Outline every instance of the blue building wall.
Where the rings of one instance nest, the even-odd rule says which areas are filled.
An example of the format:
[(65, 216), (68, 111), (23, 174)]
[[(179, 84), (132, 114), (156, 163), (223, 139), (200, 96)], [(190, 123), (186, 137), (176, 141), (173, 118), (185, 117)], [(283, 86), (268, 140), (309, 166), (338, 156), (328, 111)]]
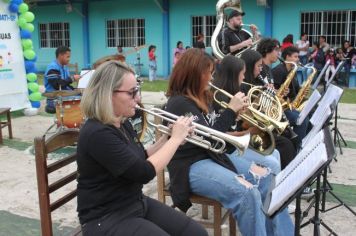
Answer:
[[(192, 16), (216, 15), (216, 0), (148, 0), (122, 0), (118, 1), (112, 0), (99, 1), (93, 0), (88, 2), (87, 13), (84, 5), (78, 4), (73, 5), (77, 10), (67, 13), (63, 4), (55, 5), (55, 1), (49, 2), (50, 6), (38, 6), (32, 9), (36, 16), (35, 24), (36, 28), (33, 36), (34, 46), (38, 56), (38, 64), (40, 71), (49, 62), (55, 58), (54, 53), (55, 49), (39, 48), (39, 40), (38, 23), (57, 22), (69, 22), (72, 54), (72, 62), (78, 62), (80, 68), (87, 67), (88, 63), (92, 64), (98, 59), (104, 56), (116, 53), (116, 48), (107, 48), (106, 43), (106, 37), (105, 24), (107, 19), (121, 19), (144, 18), (146, 27), (146, 48), (140, 50), (143, 76), (148, 74), (148, 47), (151, 43), (157, 46), (158, 76), (166, 77), (171, 72), (173, 59), (172, 53), (178, 40), (183, 41), (185, 46), (193, 44), (191, 37), (192, 33), (191, 22)], [(244, 17), (244, 23), (257, 25), (263, 35), (271, 35), (281, 41), (289, 33), (293, 34), (295, 39), (299, 39), (300, 29), (300, 11), (327, 10), (335, 10), (356, 9), (356, 1), (340, 0), (336, 2), (331, 0), (292, 0), (288, 1), (278, 0), (268, 0), (269, 7), (257, 6), (255, 0), (244, 0), (242, 4), (242, 10), (247, 13)], [(127, 56), (127, 63), (134, 64), (136, 60), (136, 53)], [(84, 24), (86, 19), (80, 15), (88, 13), (88, 32), (86, 35)], [(207, 48), (207, 52), (211, 53), (211, 48)], [(123, 50), (130, 50), (129, 47)], [(163, 10), (168, 7), (168, 11)], [(86, 47), (86, 39), (88, 42)]]
[(278, 40), (282, 41), (284, 37), (288, 34), (293, 34), (295, 41), (300, 37), (300, 19), (302, 11), (313, 11), (336, 10), (356, 10), (356, 1), (352, 0), (312, 0), (314, 1), (306, 0), (289, 0), (287, 5), (287, 1), (283, 0), (273, 0), (273, 22), (272, 26), (273, 30), (273, 37), (277, 38)]
[[(94, 2), (89, 4), (89, 35), (90, 39), (91, 62), (94, 62), (98, 59), (104, 56), (116, 53), (117, 52), (116, 48), (108, 48), (106, 45), (106, 20), (116, 19), (145, 18), (146, 36), (146, 48), (140, 50), (141, 58), (141, 63), (143, 63), (142, 74), (148, 74), (148, 47), (151, 43), (157, 46), (156, 52), (158, 64), (158, 75), (162, 77), (163, 60), (162, 62), (163, 54), (161, 45), (163, 44), (162, 40), (163, 30), (162, 13), (160, 9), (154, 1), (136, 0), (134, 6), (130, 0), (121, 0), (119, 5), (116, 1), (105, 1), (105, 5), (101, 2)], [(136, 54), (134, 53), (127, 56), (126, 61), (132, 65), (136, 60)], [(124, 50), (130, 50), (133, 48), (124, 48)]]
[[(46, 67), (49, 62), (55, 59), (55, 48), (40, 48), (39, 33), (39, 23), (69, 22), (70, 26), (70, 31), (71, 55), (71, 61), (76, 62), (82, 67), (84, 63), (83, 56), (83, 48), (82, 44), (83, 40), (83, 33), (82, 18), (79, 14), (74, 11), (69, 13), (66, 13), (65, 5), (54, 5), (52, 6), (45, 6), (37, 7), (30, 10), (34, 12), (36, 17), (34, 22), (35, 28), (33, 35), (34, 48), (37, 54), (38, 61), (36, 63), (38, 70), (43, 71)], [(80, 10), (81, 10), (81, 4), (75, 4), (72, 6)]]

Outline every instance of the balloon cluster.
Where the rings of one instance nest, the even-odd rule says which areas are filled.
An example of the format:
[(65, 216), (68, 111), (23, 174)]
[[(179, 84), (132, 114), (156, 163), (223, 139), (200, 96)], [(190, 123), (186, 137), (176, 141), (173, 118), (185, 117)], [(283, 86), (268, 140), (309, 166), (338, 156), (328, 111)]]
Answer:
[(40, 108), (40, 101), (42, 97), (41, 93), (39, 91), (39, 86), (37, 82), (37, 77), (35, 63), (37, 59), (35, 51), (33, 50), (32, 33), (34, 30), (34, 25), (31, 23), (35, 20), (35, 15), (29, 11), (29, 6), (21, 0), (2, 0), (6, 3), (9, 3), (9, 11), (13, 13), (18, 13), (18, 18), (17, 23), (20, 28), (21, 44), (22, 42), (23, 53), (25, 60), (26, 77), (28, 83), (29, 97), (32, 107), (36, 108)]

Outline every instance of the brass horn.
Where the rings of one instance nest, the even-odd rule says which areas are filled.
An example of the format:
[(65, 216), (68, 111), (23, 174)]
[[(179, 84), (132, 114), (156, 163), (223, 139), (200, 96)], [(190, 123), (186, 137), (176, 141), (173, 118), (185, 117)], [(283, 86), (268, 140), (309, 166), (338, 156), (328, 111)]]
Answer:
[[(238, 137), (221, 132), (197, 123), (191, 123), (195, 127), (194, 131), (194, 135), (185, 138), (186, 141), (216, 153), (222, 153), (225, 151), (226, 143), (227, 142), (235, 146), (241, 155), (243, 154), (248, 146), (250, 138), (250, 134), (249, 133), (243, 136)], [(147, 109), (140, 107), (135, 107), (140, 110), (170, 123), (173, 123), (177, 120), (178, 116), (158, 108), (153, 108)], [(148, 121), (151, 126), (155, 127), (159, 131), (166, 134), (170, 135), (171, 131), (169, 127), (165, 125), (152, 123), (153, 122)]]
[[(279, 132), (283, 132), (287, 126), (289, 122), (282, 122), (273, 119), (265, 114), (258, 108), (253, 106), (251, 100), (257, 100), (253, 97), (258, 95), (249, 92), (249, 105), (247, 108), (250, 114), (244, 113), (239, 114), (242, 119), (246, 121), (250, 124), (258, 128), (261, 132), (257, 134), (252, 135), (249, 145), (253, 149), (257, 152), (263, 155), (268, 155), (272, 153), (275, 148), (275, 140), (272, 131), (276, 128)], [(234, 96), (224, 90), (217, 87), (210, 82), (210, 86), (215, 89), (213, 96), (215, 101), (222, 107), (227, 108), (228, 104), (224, 101), (217, 99), (217, 95), (219, 92), (230, 99)], [(274, 99), (273, 101), (277, 100), (276, 99), (265, 93), (261, 90), (262, 86), (254, 86), (255, 91), (259, 90), (263, 96), (268, 96), (267, 99)], [(271, 103), (265, 103), (268, 101), (262, 101), (261, 96), (259, 97), (260, 103), (270, 107), (274, 105)]]

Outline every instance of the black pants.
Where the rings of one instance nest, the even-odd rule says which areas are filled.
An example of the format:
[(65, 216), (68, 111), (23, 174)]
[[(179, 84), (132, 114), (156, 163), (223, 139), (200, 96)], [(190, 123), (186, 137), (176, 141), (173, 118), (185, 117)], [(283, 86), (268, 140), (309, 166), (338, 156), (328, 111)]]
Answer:
[(99, 219), (88, 222), (82, 226), (83, 236), (99, 236), (103, 235), (112, 236), (129, 236), (133, 235), (138, 236), (164, 236), (173, 235), (200, 236), (206, 236), (208, 235), (205, 229), (199, 224), (184, 214), (153, 199), (144, 196), (141, 203), (131, 207), (124, 213), (120, 212), (116, 212), (106, 215)]
[(291, 141), (287, 138), (281, 135), (277, 135), (279, 136), (275, 136), (276, 149), (278, 150), (280, 154), (281, 164), (281, 168), (282, 170), (293, 160), (296, 155), (296, 150), (294, 145), (292, 141)]

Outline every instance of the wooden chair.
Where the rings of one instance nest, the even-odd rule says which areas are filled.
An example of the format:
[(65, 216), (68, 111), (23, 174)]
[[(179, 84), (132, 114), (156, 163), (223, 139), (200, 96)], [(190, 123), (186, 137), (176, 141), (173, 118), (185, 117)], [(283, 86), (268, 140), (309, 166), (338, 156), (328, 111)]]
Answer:
[(6, 115), (7, 120), (5, 121), (1, 121), (0, 119), (0, 144), (3, 144), (2, 132), (2, 128), (8, 127), (9, 137), (11, 140), (13, 137), (12, 130), (11, 117), (10, 108), (0, 108), (0, 115)]
[[(206, 221), (197, 221), (207, 228), (213, 228), (214, 236), (222, 236), (222, 226), (229, 217), (229, 230), (230, 236), (236, 236), (236, 223), (230, 211), (228, 210), (222, 215), (222, 205), (217, 201), (204, 197), (198, 195), (192, 194), (189, 200), (193, 203), (202, 205), (202, 218)], [(166, 204), (166, 198), (171, 196), (169, 189), (169, 183), (166, 183), (165, 178), (165, 172), (164, 170), (157, 173), (157, 182), (158, 200), (165, 204)], [(209, 205), (213, 207), (213, 220), (209, 222), (207, 221), (208, 217), (208, 209)], [(155, 125), (161, 123), (161, 119), (156, 117), (154, 119)], [(156, 129), (156, 139), (157, 141), (161, 134)]]
[[(66, 156), (51, 164), (47, 164), (47, 160), (48, 154), (65, 147), (72, 146), (76, 144), (79, 134), (79, 130), (73, 129), (69, 129), (58, 132), (46, 140), (46, 136), (38, 137), (34, 139), (35, 151), (35, 155), (37, 178), (38, 185), (39, 203), (40, 210), (41, 230), (43, 236), (53, 236), (52, 222), (52, 218), (51, 216), (52, 212), (77, 196), (76, 188), (70, 192), (61, 197), (57, 200), (51, 201), (50, 195), (59, 189), (76, 180), (77, 175), (77, 171), (73, 171), (72, 173), (68, 173), (63, 177), (50, 183), (48, 179), (49, 174), (62, 168), (76, 161), (76, 151), (70, 154), (65, 154)], [(70, 235), (81, 235), (81, 228), (79, 225)]]

